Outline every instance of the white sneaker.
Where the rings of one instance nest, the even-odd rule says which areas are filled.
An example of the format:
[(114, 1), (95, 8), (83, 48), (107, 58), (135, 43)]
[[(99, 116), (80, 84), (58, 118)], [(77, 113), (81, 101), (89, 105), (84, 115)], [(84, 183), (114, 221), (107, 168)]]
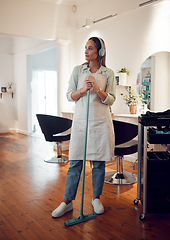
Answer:
[(100, 214), (104, 213), (104, 208), (100, 200), (101, 199), (95, 199), (93, 200), (92, 198), (92, 206), (94, 207), (94, 211), (96, 214)]
[(62, 202), (52, 213), (52, 217), (56, 217), (55, 218), (63, 216), (66, 212), (71, 211), (73, 208), (72, 202), (71, 202), (68, 204), (67, 204), (64, 202)]

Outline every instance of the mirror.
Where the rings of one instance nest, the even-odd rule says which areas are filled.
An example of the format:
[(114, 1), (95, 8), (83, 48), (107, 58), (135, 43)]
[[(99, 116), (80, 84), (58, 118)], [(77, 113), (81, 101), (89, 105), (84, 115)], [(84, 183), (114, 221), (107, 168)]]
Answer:
[(148, 109), (152, 108), (151, 107), (151, 97), (150, 99), (151, 93), (151, 62), (152, 56), (148, 57), (142, 65), (139, 71), (137, 79), (137, 90), (140, 96), (141, 94), (142, 98), (142, 103), (146, 104)]
[(155, 111), (164, 111), (170, 108), (170, 100), (168, 96), (169, 95), (170, 87), (169, 83), (170, 79), (170, 52), (158, 52), (148, 57), (141, 66), (138, 73), (137, 80), (137, 89), (138, 93), (142, 96), (142, 102), (148, 110)]

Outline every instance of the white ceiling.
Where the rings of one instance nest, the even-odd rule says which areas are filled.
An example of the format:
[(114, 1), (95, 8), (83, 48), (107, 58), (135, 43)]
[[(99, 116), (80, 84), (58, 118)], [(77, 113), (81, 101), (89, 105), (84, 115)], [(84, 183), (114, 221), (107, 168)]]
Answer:
[[(70, 6), (77, 5), (77, 6), (89, 1), (94, 1), (92, 0), (36, 0), (42, 2), (42, 1), (52, 3), (54, 3), (52, 4), (56, 3), (56, 5), (65, 5), (69, 6), (68, 5)], [(9, 35), (4, 34), (0, 33), (0, 39), (4, 39), (13, 41), (14, 40), (18, 38), (18, 39), (23, 38), (24, 38), (24, 37)]]
[[(41, 1), (52, 2), (58, 4), (68, 5), (72, 5), (76, 4), (74, 5), (79, 5), (85, 2), (92, 1), (94, 0), (38, 0)], [(156, 0), (130, 0), (134, 2), (136, 1), (138, 4), (151, 1), (158, 1)], [(124, 0), (123, 1), (121, 0), (116, 0), (120, 2), (121, 1), (123, 2)], [(103, 0), (99, 0), (97, 1), (101, 1)]]
[[(43, 2), (41, 1), (48, 2), (53, 4), (56, 3), (58, 5), (67, 5), (71, 6), (75, 5), (80, 6), (84, 3), (92, 2), (94, 0), (36, 0), (41, 2)], [(113, 4), (126, 3), (130, 4), (131, 2), (132, 1), (133, 3), (137, 3), (137, 7), (139, 3), (141, 3), (149, 1), (149, 0), (107, 0), (109, 1), (113, 1)], [(0, 33), (0, 38), (12, 39), (13, 40), (19, 38), (19, 35), (18, 37), (16, 36), (7, 35), (3, 34)], [(152, 0), (155, 1), (164, 1), (162, 0)], [(104, 0), (98, 0), (99, 2)]]
[(72, 5), (77, 4), (75, 5), (89, 1), (87, 0), (40, 0), (40, 1), (55, 2), (57, 4), (70, 5)]

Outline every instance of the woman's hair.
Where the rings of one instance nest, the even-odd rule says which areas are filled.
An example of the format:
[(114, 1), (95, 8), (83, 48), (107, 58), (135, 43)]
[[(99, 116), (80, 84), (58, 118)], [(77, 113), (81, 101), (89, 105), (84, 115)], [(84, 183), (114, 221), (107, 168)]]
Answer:
[(101, 39), (102, 42), (103, 42), (103, 46), (105, 50), (105, 53), (103, 57), (99, 56), (99, 54), (98, 55), (97, 59), (100, 65), (107, 67), (106, 66), (106, 51), (105, 44), (103, 40), (103, 38), (102, 40), (101, 37), (99, 41), (99, 38), (98, 37), (92, 37), (88, 39), (91, 40), (94, 42), (96, 49), (97, 47), (98, 54), (99, 52), (99, 51), (101, 48), (102, 47), (100, 41)]

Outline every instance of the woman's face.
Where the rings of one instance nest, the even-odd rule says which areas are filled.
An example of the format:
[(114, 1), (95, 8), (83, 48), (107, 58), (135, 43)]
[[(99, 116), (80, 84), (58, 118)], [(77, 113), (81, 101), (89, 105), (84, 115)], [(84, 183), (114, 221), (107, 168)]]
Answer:
[(97, 59), (98, 55), (98, 53), (97, 48), (96, 48), (94, 43), (93, 40), (88, 40), (85, 47), (85, 58), (89, 63), (89, 61), (93, 61)]

